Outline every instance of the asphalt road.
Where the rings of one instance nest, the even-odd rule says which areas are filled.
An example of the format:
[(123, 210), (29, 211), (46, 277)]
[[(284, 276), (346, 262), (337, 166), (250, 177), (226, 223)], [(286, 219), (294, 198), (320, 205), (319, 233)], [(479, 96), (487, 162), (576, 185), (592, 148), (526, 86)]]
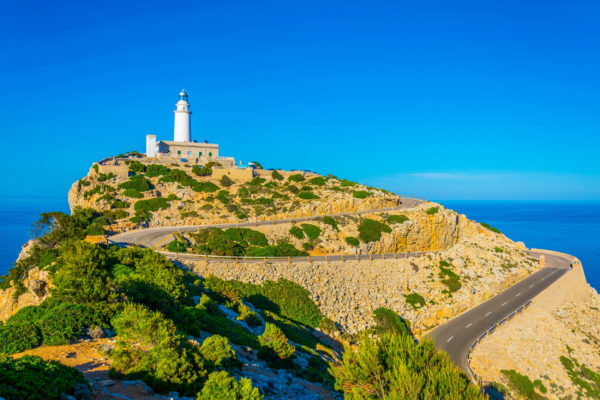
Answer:
[[(215, 227), (223, 228), (240, 227), (251, 227), (256, 226), (299, 222), (313, 220), (322, 218), (322, 216), (315, 216), (313, 217), (290, 218), (271, 221), (255, 221), (239, 223), (185, 226), (176, 226), (149, 228), (138, 229), (114, 235), (109, 237), (109, 241), (116, 243), (136, 244), (148, 247), (153, 247), (173, 233), (184, 232), (195, 232), (202, 228)], [(414, 207), (423, 201), (420, 200), (402, 197), (402, 205), (378, 210), (371, 210), (359, 211), (355, 213), (350, 212), (346, 213), (330, 214), (330, 216), (345, 216), (358, 215), (376, 212), (380, 212), (398, 210)]]
[[(501, 293), (472, 309), (454, 318), (445, 324), (434, 329), (428, 336), (435, 340), (436, 348), (446, 351), (452, 360), (458, 367), (467, 373), (467, 353), (472, 343), (490, 328), (508, 316), (515, 310), (537, 295), (557, 280), (570, 269), (571, 259), (554, 255), (543, 254), (546, 259), (546, 267), (510, 287)], [(529, 252), (534, 257), (539, 258), (541, 253)]]

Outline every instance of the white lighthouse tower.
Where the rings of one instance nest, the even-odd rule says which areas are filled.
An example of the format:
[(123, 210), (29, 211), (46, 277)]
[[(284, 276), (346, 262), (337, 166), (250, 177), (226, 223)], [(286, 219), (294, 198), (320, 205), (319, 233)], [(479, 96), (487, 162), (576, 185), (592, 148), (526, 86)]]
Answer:
[(188, 102), (188, 94), (183, 88), (179, 95), (179, 99), (176, 104), (174, 128), (174, 142), (191, 142), (191, 115), (190, 106)]

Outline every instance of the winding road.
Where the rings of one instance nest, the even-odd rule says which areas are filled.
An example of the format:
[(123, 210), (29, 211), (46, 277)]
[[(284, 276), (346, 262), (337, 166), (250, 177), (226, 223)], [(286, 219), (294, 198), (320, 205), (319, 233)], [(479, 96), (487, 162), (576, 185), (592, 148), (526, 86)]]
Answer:
[(452, 319), (446, 323), (434, 329), (428, 336), (435, 340), (436, 348), (446, 351), (454, 363), (464, 371), (468, 373), (467, 362), (467, 353), (472, 344), (476, 340), (490, 328), (494, 326), (541, 292), (557, 280), (569, 270), (572, 260), (566, 256), (553, 255), (531, 251), (531, 256), (538, 258), (543, 254), (546, 259), (546, 266), (540, 270), (510, 287), (498, 295)]

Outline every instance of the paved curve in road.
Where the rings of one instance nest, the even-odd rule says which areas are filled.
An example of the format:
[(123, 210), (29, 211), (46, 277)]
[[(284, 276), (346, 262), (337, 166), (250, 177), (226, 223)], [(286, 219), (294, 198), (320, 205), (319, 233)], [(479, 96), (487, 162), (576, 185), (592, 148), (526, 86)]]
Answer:
[[(270, 221), (257, 221), (238, 223), (204, 225), (182, 226), (175, 226), (147, 228), (129, 231), (114, 235), (108, 238), (111, 241), (117, 243), (125, 243), (136, 244), (148, 247), (153, 247), (173, 233), (184, 232), (194, 232), (201, 228), (216, 227), (222, 228), (241, 227), (250, 227), (264, 225), (278, 224), (313, 220), (322, 218), (322, 216), (315, 216), (311, 217), (303, 217), (282, 219)], [(396, 207), (392, 207), (375, 210), (368, 210), (358, 211), (354, 213), (350, 212), (333, 214), (328, 214), (331, 216), (346, 216), (366, 214), (376, 212), (390, 211), (404, 209), (414, 207), (424, 201), (405, 197), (401, 197), (402, 205)]]
[[(456, 317), (433, 330), (428, 336), (435, 340), (436, 348), (446, 351), (454, 363), (460, 368), (467, 373), (467, 352), (473, 342), (490, 328), (508, 316), (515, 310), (537, 295), (567, 272), (570, 268), (572, 257), (543, 254), (546, 259), (546, 267), (510, 287), (504, 291), (476, 307)], [(539, 258), (542, 253), (530, 252), (532, 256)]]

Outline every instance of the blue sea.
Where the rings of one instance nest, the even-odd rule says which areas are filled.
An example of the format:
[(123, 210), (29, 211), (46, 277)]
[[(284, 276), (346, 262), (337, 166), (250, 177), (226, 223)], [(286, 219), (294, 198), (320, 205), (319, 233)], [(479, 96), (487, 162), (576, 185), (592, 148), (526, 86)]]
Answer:
[[(600, 202), (551, 202), (517, 201), (439, 201), (446, 207), (467, 215), (471, 219), (489, 224), (499, 229), (514, 241), (523, 241), (527, 247), (545, 248), (565, 252), (576, 256), (582, 261), (588, 282), (596, 289), (600, 291)], [(0, 198), (0, 275), (6, 274), (19, 254), (21, 247), (29, 238), (29, 232), (32, 225), (38, 218), (40, 213), (48, 211), (58, 211), (69, 212), (65, 196), (61, 198)]]

